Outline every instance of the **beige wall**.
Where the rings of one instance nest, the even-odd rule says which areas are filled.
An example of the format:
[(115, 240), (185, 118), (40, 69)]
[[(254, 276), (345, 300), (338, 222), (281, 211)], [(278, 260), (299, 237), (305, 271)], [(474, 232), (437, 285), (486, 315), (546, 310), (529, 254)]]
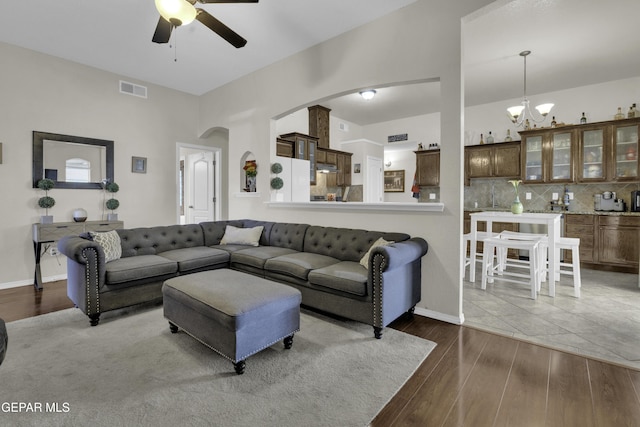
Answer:
[[(34, 258), (31, 236), (31, 224), (38, 221), (44, 210), (37, 207), (37, 199), (45, 194), (31, 186), (32, 134), (33, 130), (111, 140), (115, 143), (115, 180), (121, 187), (116, 196), (121, 204), (117, 212), (127, 227), (148, 225), (171, 224), (176, 222), (176, 142), (208, 145), (212, 142), (196, 137), (198, 101), (194, 96), (148, 84), (148, 100), (119, 93), (119, 80), (127, 78), (28, 50), (0, 43), (0, 55), (3, 59), (0, 71), (0, 140), (3, 144), (3, 162), (0, 166), (1, 197), (0, 212), (0, 258), (3, 266), (0, 270), (0, 287), (33, 283)], [(54, 189), (50, 193), (57, 203), (49, 212), (56, 221), (71, 221), (73, 209), (81, 207), (87, 210), (90, 220), (101, 220), (104, 194), (98, 190)], [(44, 256), (42, 273), (45, 278), (65, 277), (66, 259)], [(131, 174), (131, 156), (148, 157), (147, 174)]]
[[(267, 193), (256, 199), (231, 197), (229, 215), (233, 218), (251, 216), (263, 219), (386, 230), (404, 231), (416, 236), (423, 236), (430, 244), (430, 251), (423, 263), (422, 301), (419, 306), (455, 320), (461, 316), (461, 279), (460, 256), (462, 221), (462, 120), (461, 17), (491, 2), (484, 0), (454, 2), (443, 0), (421, 0), (401, 10), (244, 77), (201, 97), (200, 121), (199, 125), (201, 132), (213, 126), (229, 128), (229, 160), (232, 167), (247, 149), (255, 153), (259, 164), (268, 164), (275, 155), (275, 129), (270, 120), (331, 96), (364, 87), (427, 79), (441, 79), (442, 113), (440, 119), (440, 139), (443, 144), (442, 161), (449, 166), (442, 171), (442, 200), (446, 207), (443, 213), (402, 214), (386, 212), (370, 213), (339, 211), (318, 214), (304, 210), (287, 210), (268, 208), (264, 203), (270, 198)], [(267, 188), (269, 174), (258, 174), (258, 188)], [(230, 189), (239, 188), (238, 179), (230, 172)]]

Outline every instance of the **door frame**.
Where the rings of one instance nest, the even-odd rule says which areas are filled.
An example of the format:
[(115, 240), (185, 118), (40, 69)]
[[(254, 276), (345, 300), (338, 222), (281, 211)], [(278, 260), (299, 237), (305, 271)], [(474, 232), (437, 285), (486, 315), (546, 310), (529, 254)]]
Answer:
[(175, 163), (176, 167), (175, 175), (176, 185), (176, 206), (176, 224), (180, 224), (180, 161), (183, 149), (204, 151), (213, 153), (213, 158), (215, 163), (214, 170), (213, 194), (215, 199), (214, 206), (214, 216), (213, 220), (221, 220), (221, 214), (222, 195), (221, 188), (221, 159), (222, 149), (218, 147), (205, 146), (178, 142), (176, 145), (176, 159)]

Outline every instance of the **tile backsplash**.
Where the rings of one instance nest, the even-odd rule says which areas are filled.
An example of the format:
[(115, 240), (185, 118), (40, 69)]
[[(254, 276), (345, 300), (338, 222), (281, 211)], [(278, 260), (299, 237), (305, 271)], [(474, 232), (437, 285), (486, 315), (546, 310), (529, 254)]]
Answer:
[[(594, 211), (594, 195), (608, 191), (617, 192), (617, 198), (622, 199), (626, 202), (628, 212), (631, 202), (631, 192), (640, 189), (640, 183), (627, 183), (623, 184), (615, 183), (601, 184), (569, 184), (565, 185), (557, 184), (520, 184), (518, 191), (519, 197), (524, 206), (524, 210), (548, 210), (554, 193), (558, 193), (558, 197), (562, 199), (566, 187), (568, 191), (574, 193), (574, 198), (571, 204), (571, 211)], [(472, 179), (470, 187), (464, 187), (464, 209), (474, 209), (477, 203), (478, 209), (495, 207), (508, 209), (515, 198), (515, 193), (512, 184), (506, 179)], [(531, 193), (531, 200), (526, 200), (526, 193)]]

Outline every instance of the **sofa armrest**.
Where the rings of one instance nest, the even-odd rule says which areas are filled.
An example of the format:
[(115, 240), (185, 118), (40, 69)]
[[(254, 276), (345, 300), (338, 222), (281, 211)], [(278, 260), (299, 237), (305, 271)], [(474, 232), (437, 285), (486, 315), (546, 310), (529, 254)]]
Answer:
[(58, 250), (67, 257), (67, 294), (77, 307), (92, 318), (92, 325), (97, 324), (93, 319), (100, 315), (100, 290), (106, 281), (105, 255), (101, 246), (96, 242), (76, 236), (68, 236), (61, 239), (58, 243)]
[(373, 301), (373, 327), (377, 328), (376, 337), (381, 336), (381, 329), (386, 326), (405, 312), (410, 310), (421, 300), (421, 259), (428, 251), (428, 244), (423, 238), (412, 238), (411, 239), (386, 246), (377, 247), (372, 250), (369, 267), (369, 284)]

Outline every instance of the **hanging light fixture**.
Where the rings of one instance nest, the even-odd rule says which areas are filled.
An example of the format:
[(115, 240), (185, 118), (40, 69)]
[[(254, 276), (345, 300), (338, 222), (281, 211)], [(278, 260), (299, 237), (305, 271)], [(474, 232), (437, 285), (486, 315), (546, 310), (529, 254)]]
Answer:
[(528, 119), (535, 123), (539, 123), (545, 120), (546, 117), (554, 105), (553, 103), (547, 103), (536, 106), (535, 108), (539, 114), (538, 118), (535, 116), (529, 104), (529, 101), (526, 95), (526, 57), (532, 52), (527, 50), (521, 52), (518, 54), (524, 58), (524, 91), (522, 105), (511, 107), (507, 109), (511, 121), (517, 126), (525, 126)]
[(155, 4), (158, 11), (163, 18), (170, 22), (176, 27), (189, 24), (194, 20), (197, 14), (196, 8), (188, 0), (155, 0)]
[(364, 90), (359, 92), (363, 99), (368, 100), (372, 99), (375, 96), (377, 92), (373, 89), (367, 89), (369, 90)]

